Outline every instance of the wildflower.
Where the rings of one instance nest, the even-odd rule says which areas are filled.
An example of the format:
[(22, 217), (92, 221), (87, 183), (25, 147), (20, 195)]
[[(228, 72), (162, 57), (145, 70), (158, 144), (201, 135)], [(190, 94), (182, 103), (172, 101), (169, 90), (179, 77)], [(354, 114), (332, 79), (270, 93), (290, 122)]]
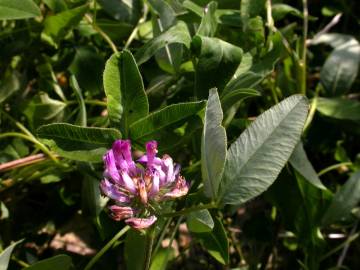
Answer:
[(131, 154), (131, 144), (129, 140), (117, 140), (103, 158), (105, 166), (104, 177), (100, 184), (100, 188), (102, 195), (109, 197), (113, 204), (109, 206), (110, 216), (117, 221), (123, 220), (132, 227), (139, 230), (146, 229), (157, 221), (156, 213), (161, 207), (161, 202), (186, 195), (188, 191), (188, 186), (186, 180), (180, 174), (180, 165), (174, 164), (172, 159), (169, 155), (165, 155), (161, 158), (157, 157), (157, 141), (150, 141), (146, 143), (146, 153), (135, 163)]

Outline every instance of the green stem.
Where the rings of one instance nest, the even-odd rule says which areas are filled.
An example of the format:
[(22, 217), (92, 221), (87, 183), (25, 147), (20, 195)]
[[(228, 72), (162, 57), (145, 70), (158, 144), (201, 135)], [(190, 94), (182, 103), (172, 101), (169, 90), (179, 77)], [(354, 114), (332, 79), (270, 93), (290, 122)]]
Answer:
[(59, 163), (59, 161), (55, 155), (44, 145), (38, 141), (35, 137), (31, 136), (16, 132), (9, 132), (1, 134), (0, 133), (0, 138), (11, 137), (18, 137), (29, 141), (33, 143), (41, 150), (52, 159), (55, 163)]
[(108, 35), (100, 28), (98, 26), (94, 21), (90, 15), (86, 14), (85, 15), (85, 19), (91, 24), (95, 31), (97, 31), (104, 39), (109, 45), (115, 54), (116, 53), (118, 52), (118, 51), (116, 46)]
[(348, 166), (352, 165), (352, 162), (345, 162), (341, 163), (335, 164), (326, 168), (322, 170), (318, 173), (318, 176), (321, 176), (332, 170), (334, 170), (340, 167), (344, 166)]
[(148, 229), (146, 236), (146, 255), (145, 259), (144, 270), (149, 270), (150, 268), (152, 255), (152, 251), (155, 235), (155, 227)]
[(165, 236), (168, 228), (172, 220), (172, 218), (169, 218), (166, 223), (164, 227), (163, 226), (162, 231), (160, 235), (158, 241), (157, 239), (157, 243), (154, 249), (153, 250), (153, 254), (155, 255), (160, 247), (161, 243)]
[[(103, 101), (97, 100), (84, 100), (85, 104), (92, 105), (100, 106), (105, 107), (107, 106), (107, 103)], [(67, 100), (66, 105), (73, 105), (78, 104), (78, 101), (72, 100), (70, 101), (68, 101)]]
[(88, 270), (92, 268), (93, 266), (103, 255), (119, 238), (127, 232), (130, 228), (129, 226), (126, 226), (121, 230), (105, 245), (90, 261), (86, 266), (84, 269), (84, 270)]
[(307, 0), (303, 0), (303, 42), (302, 55), (301, 59), (299, 63), (299, 72), (300, 72), (299, 76), (300, 84), (300, 88), (301, 94), (306, 95), (306, 89), (307, 85), (306, 78), (306, 69), (307, 63), (306, 59), (307, 53), (307, 44), (306, 42), (308, 34), (308, 11)]
[(139, 29), (140, 24), (141, 24), (146, 21), (147, 13), (148, 13), (148, 9), (146, 4), (144, 4), (144, 11), (143, 15), (139, 20), (136, 26), (133, 30), (126, 42), (123, 49), (128, 49), (132, 42), (135, 38)]
[(165, 213), (160, 216), (167, 217), (174, 217), (188, 214), (194, 211), (206, 209), (216, 208), (218, 206), (213, 203), (211, 203), (207, 204), (199, 205), (191, 207), (175, 212), (169, 213)]

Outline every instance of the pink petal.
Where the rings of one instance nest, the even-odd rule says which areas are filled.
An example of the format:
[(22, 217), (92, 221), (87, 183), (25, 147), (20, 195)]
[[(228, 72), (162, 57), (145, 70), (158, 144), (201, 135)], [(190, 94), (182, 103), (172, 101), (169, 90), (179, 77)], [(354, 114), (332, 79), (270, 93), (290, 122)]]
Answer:
[(136, 188), (134, 182), (127, 172), (122, 170), (121, 175), (123, 182), (124, 187), (129, 191), (134, 194), (136, 193)]
[(133, 217), (134, 213), (132, 208), (130, 207), (124, 207), (116, 205), (113, 205), (109, 207), (110, 212), (111, 216), (114, 220), (119, 221), (123, 219), (129, 218)]
[(103, 157), (103, 158), (105, 165), (105, 173), (104, 171), (105, 177), (109, 177), (117, 183), (121, 182), (120, 181), (120, 176), (118, 171), (116, 167), (114, 155), (112, 150), (109, 150)]
[(109, 181), (105, 178), (100, 183), (100, 189), (103, 195), (108, 197), (111, 199), (121, 203), (125, 203), (130, 201), (130, 198), (125, 194), (119, 191), (116, 186)]
[(138, 230), (145, 229), (149, 227), (156, 222), (157, 218), (154, 215), (147, 218), (130, 218), (125, 220), (126, 223), (133, 228)]

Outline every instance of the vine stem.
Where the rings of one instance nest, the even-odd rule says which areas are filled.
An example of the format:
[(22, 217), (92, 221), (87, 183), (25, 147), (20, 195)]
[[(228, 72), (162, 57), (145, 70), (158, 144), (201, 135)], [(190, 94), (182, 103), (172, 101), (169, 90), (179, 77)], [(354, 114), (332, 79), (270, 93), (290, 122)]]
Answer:
[(141, 24), (146, 21), (146, 19), (148, 12), (148, 8), (146, 4), (144, 4), (144, 10), (143, 15), (139, 20), (136, 26), (131, 33), (124, 46), (124, 49), (128, 49), (132, 42), (135, 38), (138, 32), (140, 24)]
[(211, 203), (207, 204), (199, 205), (191, 207), (175, 212), (169, 213), (165, 213), (160, 216), (167, 217), (174, 217), (188, 214), (194, 211), (206, 209), (216, 208), (218, 206), (213, 203)]
[(84, 270), (88, 270), (92, 268), (94, 265), (104, 254), (116, 241), (130, 229), (131, 228), (127, 225), (114, 236), (89, 262), (84, 269)]

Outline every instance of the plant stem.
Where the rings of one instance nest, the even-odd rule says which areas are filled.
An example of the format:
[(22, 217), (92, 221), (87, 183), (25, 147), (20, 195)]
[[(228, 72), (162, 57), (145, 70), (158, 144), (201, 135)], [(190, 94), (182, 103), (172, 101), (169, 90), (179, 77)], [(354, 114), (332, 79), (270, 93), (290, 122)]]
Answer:
[(92, 268), (93, 266), (103, 255), (119, 238), (127, 232), (130, 228), (129, 226), (126, 226), (120, 230), (102, 249), (94, 256), (86, 266), (84, 269), (84, 270), (88, 270)]
[(352, 165), (352, 162), (345, 162), (341, 163), (335, 164), (324, 169), (319, 172), (318, 175), (319, 176), (323, 175), (330, 171), (338, 168), (344, 166), (348, 166)]
[(145, 259), (144, 270), (149, 270), (150, 268), (152, 255), (152, 251), (155, 235), (155, 227), (151, 227), (147, 232), (146, 237), (146, 255)]
[(160, 235), (156, 245), (154, 249), (153, 250), (153, 254), (155, 255), (160, 247), (161, 243), (164, 238), (168, 228), (172, 220), (172, 218), (169, 218), (166, 223), (164, 227), (163, 226), (162, 231)]
[(40, 162), (46, 159), (45, 155), (41, 153), (39, 154), (33, 155), (18, 159), (8, 162), (1, 164), (0, 165), (0, 172), (9, 170), (28, 165), (35, 163)]
[[(103, 101), (97, 100), (84, 100), (85, 104), (92, 105), (100, 106), (105, 107), (107, 106), (107, 103)], [(73, 105), (78, 104), (78, 102), (74, 100), (71, 100), (66, 102), (66, 105)]]
[(306, 69), (307, 63), (306, 59), (307, 53), (307, 46), (308, 26), (308, 5), (307, 0), (303, 0), (303, 42), (302, 55), (301, 59), (299, 63), (299, 69), (300, 75), (299, 73), (300, 84), (300, 88), (301, 94), (306, 95), (306, 89), (307, 85), (306, 78)]
[(169, 213), (165, 213), (160, 216), (167, 217), (174, 217), (178, 216), (185, 215), (194, 211), (206, 209), (216, 208), (218, 206), (213, 203), (211, 203), (207, 204), (199, 205), (191, 207), (175, 212)]
[(358, 233), (351, 235), (342, 243), (338, 246), (333, 249), (320, 258), (320, 261), (322, 261), (329, 257), (338, 251), (358, 238), (360, 234)]
[(97, 31), (104, 39), (109, 45), (115, 54), (116, 53), (118, 52), (118, 51), (116, 46), (108, 35), (100, 28), (99, 28), (93, 20), (91, 16), (87, 14), (85, 14), (85, 19), (91, 24), (95, 31)]
[(146, 21), (147, 14), (148, 12), (148, 8), (145, 2), (144, 7), (144, 11), (143, 15), (139, 20), (136, 26), (133, 30), (126, 42), (124, 46), (124, 49), (128, 49), (132, 42), (135, 38), (139, 29), (139, 25)]
[(59, 161), (55, 155), (44, 145), (40, 142), (33, 136), (26, 135), (18, 132), (8, 132), (6, 133), (0, 134), (0, 138), (11, 137), (18, 137), (29, 141), (33, 143), (46, 154), (56, 163), (59, 163)]

